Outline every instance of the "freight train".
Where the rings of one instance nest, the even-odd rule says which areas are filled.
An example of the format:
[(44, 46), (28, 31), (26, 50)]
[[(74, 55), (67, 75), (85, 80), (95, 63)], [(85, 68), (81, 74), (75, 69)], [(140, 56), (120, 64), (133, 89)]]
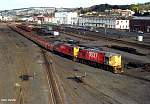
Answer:
[(49, 42), (42, 37), (38, 35), (34, 35), (29, 33), (32, 31), (31, 28), (26, 25), (19, 25), (17, 26), (9, 26), (13, 29), (19, 33), (23, 35), (27, 38), (33, 41), (43, 47), (52, 52), (61, 56), (66, 57), (70, 59), (74, 60), (78, 62), (90, 65), (98, 67), (101, 69), (102, 69), (113, 72), (114, 73), (119, 73), (123, 72), (122, 61), (121, 61), (122, 59), (120, 54), (118, 54), (110, 52), (104, 51), (101, 49), (94, 48), (90, 48), (82, 46), (80, 46), (73, 44), (66, 43), (57, 41), (51, 42)]
[(31, 32), (33, 28), (33, 26), (32, 25), (22, 24), (21, 25), (17, 25), (17, 27), (29, 32)]

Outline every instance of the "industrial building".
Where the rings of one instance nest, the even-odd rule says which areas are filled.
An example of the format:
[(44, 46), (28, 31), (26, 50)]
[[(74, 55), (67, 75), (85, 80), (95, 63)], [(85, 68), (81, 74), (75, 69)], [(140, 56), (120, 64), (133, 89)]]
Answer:
[(150, 30), (150, 17), (135, 17), (131, 19), (130, 22), (130, 31), (132, 31), (139, 32), (137, 31), (148, 32), (149, 34)]

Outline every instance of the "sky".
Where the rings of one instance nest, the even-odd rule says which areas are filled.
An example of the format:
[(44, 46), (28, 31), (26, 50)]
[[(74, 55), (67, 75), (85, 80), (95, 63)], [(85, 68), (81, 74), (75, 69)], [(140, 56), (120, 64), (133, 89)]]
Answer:
[(0, 10), (18, 9), (19, 8), (35, 7), (56, 7), (60, 8), (61, 7), (70, 8), (74, 7), (72, 8), (77, 7), (87, 7), (98, 4), (107, 4), (105, 3), (109, 4), (118, 5), (126, 4), (141, 3), (149, 2), (149, 0), (1, 0), (0, 3)]

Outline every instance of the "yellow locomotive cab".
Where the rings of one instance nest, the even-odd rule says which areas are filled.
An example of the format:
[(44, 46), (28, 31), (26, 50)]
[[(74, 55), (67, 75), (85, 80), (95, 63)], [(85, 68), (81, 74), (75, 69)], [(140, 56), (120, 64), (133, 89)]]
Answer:
[(105, 52), (105, 65), (107, 65), (111, 67), (112, 68), (112, 72), (116, 73), (120, 73), (123, 72), (122, 63), (122, 58), (120, 54), (118, 54), (110, 52)]
[(109, 60), (109, 65), (113, 67), (113, 72), (115, 73), (119, 73), (123, 72), (122, 65), (121, 55), (117, 54), (112, 56), (111, 56)]
[(119, 54), (115, 55), (114, 55), (110, 57), (109, 61), (109, 65), (112, 66), (121, 66), (121, 55), (117, 55)]

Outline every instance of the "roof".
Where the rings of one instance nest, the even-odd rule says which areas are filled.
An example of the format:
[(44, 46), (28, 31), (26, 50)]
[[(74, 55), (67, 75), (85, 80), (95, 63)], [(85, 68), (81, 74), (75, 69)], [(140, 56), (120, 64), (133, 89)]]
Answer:
[(104, 55), (107, 57), (118, 56), (122, 56), (120, 54), (116, 53), (109, 52), (105, 51), (101, 51), (106, 54)]
[(129, 17), (116, 16), (87, 16), (83, 15), (85, 16), (78, 16), (81, 18), (97, 18), (104, 19), (108, 19), (121, 20), (129, 20)]
[(86, 50), (94, 52), (101, 52), (103, 50), (99, 48), (83, 48)]
[(133, 20), (150, 20), (150, 17), (133, 17)]

